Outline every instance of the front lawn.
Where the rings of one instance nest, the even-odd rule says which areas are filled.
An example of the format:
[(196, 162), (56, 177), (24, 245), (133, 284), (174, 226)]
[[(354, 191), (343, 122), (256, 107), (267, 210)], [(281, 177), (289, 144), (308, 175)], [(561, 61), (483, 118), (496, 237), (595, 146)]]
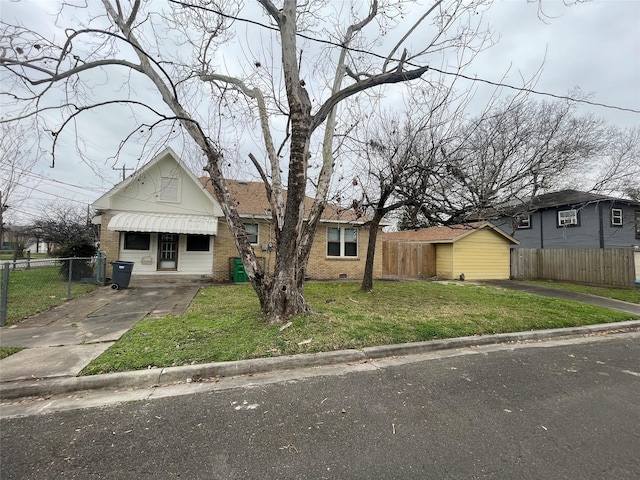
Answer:
[[(57, 265), (22, 270), (10, 271), (9, 279), (8, 298), (7, 325), (15, 324), (24, 318), (49, 309), (67, 301), (68, 283), (60, 274), (60, 269)], [(73, 282), (71, 286), (71, 298), (83, 295), (98, 287), (94, 284)]]
[(291, 326), (280, 331), (281, 325), (266, 325), (260, 316), (258, 300), (248, 284), (203, 287), (183, 316), (144, 320), (138, 323), (115, 344), (85, 368), (83, 374), (90, 374), (243, 359), (316, 352), (464, 336), (573, 326), (622, 321), (635, 318), (629, 314), (564, 300), (536, 296), (524, 293), (471, 284), (423, 282), (377, 282), (373, 293), (360, 293), (358, 283), (315, 282), (305, 285), (305, 297), (316, 312), (294, 319)]
[(523, 283), (565, 290), (604, 297), (623, 301), (631, 303), (640, 304), (640, 287), (617, 288), (604, 286), (592, 286), (551, 281), (526, 281)]

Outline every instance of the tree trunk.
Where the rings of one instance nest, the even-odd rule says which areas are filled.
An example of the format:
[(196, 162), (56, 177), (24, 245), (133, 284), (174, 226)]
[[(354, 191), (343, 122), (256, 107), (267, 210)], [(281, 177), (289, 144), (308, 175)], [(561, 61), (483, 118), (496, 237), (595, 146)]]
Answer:
[(377, 236), (380, 223), (384, 215), (385, 214), (377, 209), (369, 226), (369, 235), (366, 260), (364, 274), (361, 286), (361, 291), (369, 292), (373, 290), (373, 273)]
[(269, 323), (282, 323), (294, 316), (307, 312), (311, 310), (303, 296), (303, 289), (301, 284), (294, 275), (288, 275), (281, 272), (279, 276), (275, 278), (266, 294), (266, 304), (262, 309), (265, 319)]

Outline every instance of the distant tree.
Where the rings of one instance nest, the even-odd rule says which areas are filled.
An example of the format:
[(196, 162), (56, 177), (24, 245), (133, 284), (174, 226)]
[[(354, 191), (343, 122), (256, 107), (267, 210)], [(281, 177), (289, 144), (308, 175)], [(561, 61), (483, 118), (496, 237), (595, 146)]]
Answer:
[(510, 208), (518, 203), (525, 205), (538, 193), (556, 188), (562, 185), (568, 173), (577, 171), (602, 154), (605, 144), (606, 128), (602, 120), (589, 115), (578, 116), (575, 112), (578, 103), (571, 101), (536, 101), (527, 98), (523, 100), (509, 99), (493, 108), (481, 116), (472, 119), (466, 123), (460, 133), (456, 147), (445, 151), (448, 176), (441, 185), (450, 192), (450, 201), (459, 205), (458, 211), (451, 211), (454, 221), (464, 220), (470, 217), (489, 219), (499, 214), (500, 207), (507, 202)]
[[(25, 127), (0, 122), (0, 248), (4, 239), (4, 225), (8, 222), (6, 212), (18, 211), (20, 206), (28, 197), (33, 189), (24, 188), (24, 179), (31, 171), (37, 161), (33, 139), (29, 140), (30, 135)], [(33, 187), (37, 183), (30, 179), (29, 184)]]
[[(479, 115), (456, 124), (454, 136), (440, 142), (438, 168), (431, 173), (438, 175), (428, 184), (429, 191), (420, 196), (420, 203), (408, 202), (401, 208), (399, 227), (404, 229), (464, 222), (481, 219), (489, 220), (517, 210), (525, 212), (536, 195), (563, 188), (574, 187), (577, 180), (585, 182), (594, 180), (594, 172), (598, 172), (600, 183), (597, 189), (593, 186), (584, 189), (592, 190), (615, 187), (628, 195), (633, 195), (639, 166), (632, 159), (637, 153), (637, 130), (620, 132), (591, 115), (577, 115), (575, 101), (534, 101), (525, 94), (492, 103)], [(580, 98), (580, 92), (572, 92), (575, 97)]]
[(627, 129), (609, 128), (609, 134), (602, 138), (605, 150), (602, 156), (593, 160), (588, 169), (595, 173), (595, 178), (591, 179), (592, 175), (582, 175), (586, 182), (592, 181), (591, 185), (587, 184), (589, 190), (612, 194), (621, 195), (633, 200), (640, 201), (640, 125)]
[(637, 202), (640, 202), (640, 187), (636, 186), (629, 185), (623, 190), (623, 194), (628, 198)]
[(49, 244), (55, 245), (58, 250), (64, 246), (74, 244), (95, 244), (97, 237), (96, 226), (89, 223), (87, 213), (85, 208), (76, 205), (65, 203), (60, 204), (51, 204), (42, 209), (42, 216), (34, 221), (30, 230), (32, 235)]
[(13, 251), (14, 258), (23, 258), (27, 247), (32, 239), (33, 238), (30, 232), (29, 228), (21, 226), (7, 225), (4, 232), (5, 241), (11, 243), (11, 247)]

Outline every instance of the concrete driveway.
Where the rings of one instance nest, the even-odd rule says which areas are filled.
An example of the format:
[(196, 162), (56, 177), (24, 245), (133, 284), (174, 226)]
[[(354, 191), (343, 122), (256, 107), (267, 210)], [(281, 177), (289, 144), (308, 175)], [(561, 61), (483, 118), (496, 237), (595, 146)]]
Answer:
[(24, 320), (18, 324), (0, 329), (0, 346), (24, 347), (25, 349), (0, 361), (0, 382), (27, 380), (56, 377), (76, 376), (92, 360), (101, 354), (142, 318), (165, 316), (169, 314), (179, 315), (185, 310), (201, 285), (196, 284), (147, 284), (123, 290), (113, 290), (108, 287), (102, 287), (86, 295), (69, 301), (59, 306)]
[(634, 314), (640, 316), (640, 305), (622, 301), (587, 294), (583, 294), (554, 288), (528, 284), (520, 281), (504, 280), (487, 280), (478, 283), (492, 286), (498, 288), (503, 288), (543, 296), (571, 300), (624, 312)]

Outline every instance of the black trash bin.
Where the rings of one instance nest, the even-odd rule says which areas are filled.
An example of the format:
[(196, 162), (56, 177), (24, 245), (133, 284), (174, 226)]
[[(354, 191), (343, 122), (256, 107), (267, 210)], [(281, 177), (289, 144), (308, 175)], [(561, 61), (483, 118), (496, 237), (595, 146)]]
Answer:
[(120, 289), (126, 289), (129, 285), (131, 274), (133, 268), (134, 262), (126, 261), (113, 261), (109, 263), (113, 266), (112, 281), (111, 288), (115, 290)]

